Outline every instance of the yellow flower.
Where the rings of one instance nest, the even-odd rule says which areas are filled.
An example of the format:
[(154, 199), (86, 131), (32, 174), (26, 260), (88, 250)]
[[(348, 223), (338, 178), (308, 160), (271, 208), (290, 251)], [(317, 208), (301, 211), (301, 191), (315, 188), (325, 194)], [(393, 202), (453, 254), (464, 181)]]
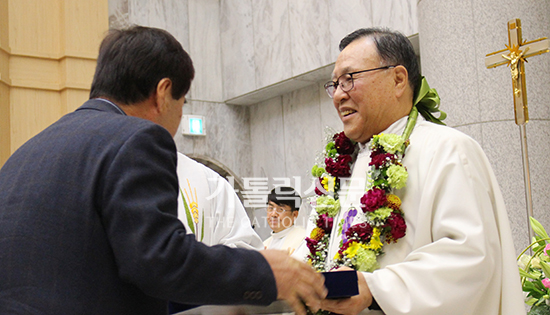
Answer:
[(324, 177), (321, 182), (321, 183), (326, 191), (328, 191), (329, 190), (328, 183), (329, 180), (328, 177)]
[(323, 177), (321, 184), (323, 185), (324, 189), (330, 192), (334, 192), (335, 184), (335, 178), (331, 177)]
[(401, 201), (399, 197), (393, 194), (389, 194), (386, 196), (387, 200), (387, 206), (395, 210), (399, 210), (401, 206)]
[(369, 245), (367, 246), (369, 249), (376, 250), (381, 249), (383, 245), (381, 241), (380, 240), (380, 230), (377, 228), (373, 228), (373, 234), (370, 241)]
[(345, 253), (347, 257), (352, 258), (356, 255), (358, 250), (361, 248), (361, 244), (357, 242), (352, 242), (352, 244), (344, 251), (344, 255)]
[(320, 241), (325, 234), (325, 231), (322, 229), (318, 227), (317, 227), (312, 230), (311, 235), (310, 237), (315, 240)]
[(329, 184), (328, 191), (330, 192), (334, 192), (335, 186), (335, 179), (334, 177), (330, 177), (329, 180)]

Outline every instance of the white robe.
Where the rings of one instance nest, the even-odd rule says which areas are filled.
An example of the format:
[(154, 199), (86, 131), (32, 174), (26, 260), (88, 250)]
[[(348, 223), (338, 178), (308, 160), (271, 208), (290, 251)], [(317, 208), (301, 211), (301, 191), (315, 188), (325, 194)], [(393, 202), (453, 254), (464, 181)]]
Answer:
[[(431, 314), (514, 315), (525, 314), (525, 309), (513, 243), (506, 210), (499, 187), (486, 156), (476, 141), (454, 129), (427, 122), (419, 115), (417, 123), (410, 138), (410, 145), (403, 160), (409, 174), (406, 188), (396, 191), (401, 200), (407, 226), (406, 236), (395, 243), (384, 246), (385, 255), (379, 257), (381, 268), (371, 273), (363, 273), (374, 297), (386, 314)], [(333, 258), (338, 249), (341, 237), (337, 232), (338, 222), (346, 215), (350, 205), (355, 206), (360, 214), (355, 217), (354, 224), (364, 220), (359, 199), (363, 194), (370, 155), (368, 147), (363, 146), (352, 172), (352, 179), (361, 183), (357, 192), (342, 196), (342, 209), (335, 223), (331, 237), (329, 258)], [(401, 135), (406, 124), (407, 117), (403, 117), (383, 132)], [(382, 312), (365, 310), (364, 314), (382, 314)], [(304, 252), (303, 243), (299, 251)]]
[[(243, 206), (231, 185), (217, 173), (203, 165), (178, 152), (178, 160), (177, 171), (180, 188), (180, 192), (178, 200), (178, 217), (184, 224), (188, 234), (195, 234), (196, 239), (210, 246), (218, 244), (235, 247), (260, 250), (264, 248), (261, 240), (252, 227), (250, 220)], [(193, 226), (190, 227), (188, 218), (182, 197), (185, 197), (185, 201), (189, 210)], [(197, 221), (193, 217), (193, 208), (199, 211)]]
[(274, 249), (285, 250), (292, 254), (296, 249), (304, 240), (306, 236), (306, 231), (303, 227), (294, 225), (284, 230), (276, 233), (272, 232), (271, 236), (264, 241), (264, 245), (266, 249)]

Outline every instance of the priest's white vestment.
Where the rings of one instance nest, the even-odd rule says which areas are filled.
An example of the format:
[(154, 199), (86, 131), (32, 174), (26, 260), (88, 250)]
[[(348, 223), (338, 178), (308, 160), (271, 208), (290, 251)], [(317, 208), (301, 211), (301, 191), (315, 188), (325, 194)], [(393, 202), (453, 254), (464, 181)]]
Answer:
[[(397, 242), (384, 246), (385, 254), (378, 259), (381, 268), (371, 273), (363, 273), (374, 298), (386, 314), (427, 315), (431, 314), (512, 315), (526, 314), (509, 222), (501, 192), (488, 160), (478, 143), (468, 136), (454, 129), (429, 122), (419, 115), (416, 125), (410, 137), (410, 145), (407, 149), (403, 161), (409, 175), (406, 188), (394, 192), (402, 201), (402, 208), (407, 225), (406, 236)], [(370, 153), (368, 144), (362, 145), (349, 181), (349, 190), (342, 189), (340, 198), (342, 209), (335, 219), (330, 241), (328, 258), (333, 258), (338, 250), (341, 238), (338, 232), (338, 224), (352, 206), (359, 210), (352, 224), (362, 223), (365, 219), (360, 207), (360, 198), (364, 193)], [(402, 134), (407, 121), (406, 116), (393, 124), (382, 133)], [(364, 314), (382, 314), (382, 312), (365, 310)], [(299, 252), (307, 255), (307, 248), (302, 245)], [(308, 232), (314, 227), (311, 223)]]
[(279, 232), (275, 233), (272, 230), (271, 236), (264, 241), (263, 243), (266, 249), (275, 249), (284, 250), (292, 254), (296, 249), (304, 240), (306, 236), (306, 231), (302, 226), (293, 225)]
[(196, 239), (208, 245), (222, 244), (226, 246), (260, 250), (264, 248), (263, 243), (252, 227), (250, 220), (243, 206), (231, 185), (217, 173), (205, 166), (178, 152), (177, 171), (180, 189), (178, 201), (178, 218), (183, 222), (188, 234), (195, 234)]

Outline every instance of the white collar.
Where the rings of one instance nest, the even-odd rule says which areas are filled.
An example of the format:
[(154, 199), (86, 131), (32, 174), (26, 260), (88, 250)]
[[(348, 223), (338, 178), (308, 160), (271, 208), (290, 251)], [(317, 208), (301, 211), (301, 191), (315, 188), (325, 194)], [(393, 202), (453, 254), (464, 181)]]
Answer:
[(275, 239), (281, 239), (287, 236), (295, 226), (296, 225), (293, 225), (279, 232), (273, 232), (272, 230), (272, 237)]

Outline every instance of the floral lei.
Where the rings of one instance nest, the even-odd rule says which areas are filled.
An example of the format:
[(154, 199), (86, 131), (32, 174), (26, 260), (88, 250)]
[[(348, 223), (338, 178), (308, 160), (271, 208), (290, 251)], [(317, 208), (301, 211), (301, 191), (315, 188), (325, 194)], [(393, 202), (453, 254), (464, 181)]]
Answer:
[[(351, 177), (351, 168), (357, 156), (357, 144), (345, 136), (344, 132), (336, 133), (329, 138), (323, 154), (323, 160), (312, 168), (311, 173), (315, 179), (316, 195), (311, 202), (316, 211), (311, 219), (317, 225), (312, 231), (310, 237), (306, 237), (307, 246), (310, 252), (307, 259), (314, 269), (321, 272), (335, 269), (341, 266), (348, 266), (356, 270), (371, 272), (379, 268), (377, 257), (382, 254), (384, 244), (390, 244), (405, 236), (406, 226), (400, 198), (391, 192), (406, 187), (408, 172), (401, 162), (409, 143), (409, 137), (415, 125), (419, 113), (428, 121), (438, 124), (446, 125), (442, 122), (447, 114), (439, 109), (440, 99), (436, 90), (429, 87), (425, 78), (421, 76), (421, 83), (415, 95), (412, 108), (403, 135), (387, 134), (374, 135), (370, 142), (371, 156), (367, 181), (367, 191), (360, 200), (361, 208), (366, 218), (365, 222), (351, 226), (354, 217), (357, 213), (357, 209), (351, 208), (345, 218), (340, 222), (338, 231), (343, 236), (332, 266), (327, 266), (326, 262), (334, 218), (340, 211), (339, 191), (340, 187), (340, 178)], [(333, 314), (320, 309), (316, 314)], [(433, 115), (439, 113), (439, 118)]]
[(351, 207), (346, 217), (340, 222), (338, 231), (343, 235), (338, 252), (334, 258), (334, 265), (327, 267), (326, 262), (330, 236), (334, 222), (334, 218), (340, 211), (339, 189), (341, 178), (351, 177), (351, 166), (355, 161), (357, 144), (345, 136), (343, 132), (337, 133), (328, 142), (324, 151), (324, 165), (313, 165), (312, 174), (316, 179), (316, 196), (313, 204), (316, 210), (313, 220), (316, 226), (306, 240), (310, 252), (308, 259), (312, 266), (318, 271), (325, 271), (342, 266), (347, 266), (359, 271), (366, 271), (371, 272), (378, 268), (377, 257), (383, 253), (383, 244), (395, 242), (405, 236), (406, 225), (401, 208), (401, 199), (390, 192), (405, 187), (408, 176), (406, 169), (402, 164), (402, 159), (409, 143), (408, 136), (416, 120), (417, 111), (413, 109), (403, 136), (392, 134), (383, 134), (375, 135), (370, 142), (371, 156), (368, 175), (368, 189), (361, 199), (361, 209), (365, 215), (366, 221), (351, 226), (353, 219), (357, 213), (357, 209)]
[[(311, 172), (316, 182), (316, 195), (311, 202), (316, 211), (311, 219), (317, 225), (306, 240), (309, 251), (308, 261), (316, 271), (328, 271), (345, 265), (359, 271), (371, 272), (379, 268), (377, 257), (384, 253), (383, 245), (392, 243), (405, 236), (406, 226), (400, 198), (391, 192), (406, 187), (408, 172), (401, 162), (409, 143), (409, 138), (419, 113), (427, 120), (440, 125), (447, 115), (439, 109), (440, 100), (436, 90), (429, 87), (426, 79), (422, 76), (420, 85), (415, 95), (412, 108), (403, 135), (387, 134), (374, 135), (370, 142), (371, 158), (369, 165), (367, 191), (360, 200), (361, 208), (365, 216), (365, 222), (350, 226), (358, 210), (352, 207), (339, 224), (339, 233), (343, 236), (332, 266), (326, 265), (330, 237), (335, 217), (340, 211), (339, 191), (341, 178), (351, 177), (350, 171), (357, 155), (357, 144), (345, 136), (343, 132), (337, 133), (328, 139), (323, 156), (325, 160), (313, 166)], [(440, 116), (435, 118), (434, 113)]]

